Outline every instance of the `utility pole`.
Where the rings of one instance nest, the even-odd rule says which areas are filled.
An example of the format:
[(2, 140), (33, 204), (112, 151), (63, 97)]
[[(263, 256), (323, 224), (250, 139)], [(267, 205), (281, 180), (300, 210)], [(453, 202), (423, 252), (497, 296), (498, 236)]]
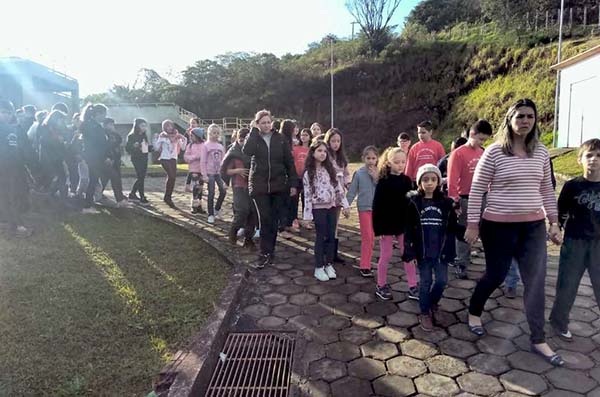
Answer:
[(355, 24), (358, 24), (358, 22), (354, 21), (355, 22), (351, 22), (352, 28), (352, 40), (354, 40), (355, 32)]
[[(557, 143), (558, 119), (559, 105), (560, 83), (561, 72), (559, 68), (557, 71), (557, 77), (555, 95), (554, 123), (553, 128), (553, 147), (556, 147)], [(560, 16), (559, 17), (559, 31), (558, 52), (557, 63), (561, 63), (562, 49), (562, 31), (563, 27), (564, 7), (564, 0), (561, 0)]]
[(334, 90), (333, 69), (333, 36), (330, 36), (330, 85), (331, 107), (331, 128), (335, 127), (334, 126)]

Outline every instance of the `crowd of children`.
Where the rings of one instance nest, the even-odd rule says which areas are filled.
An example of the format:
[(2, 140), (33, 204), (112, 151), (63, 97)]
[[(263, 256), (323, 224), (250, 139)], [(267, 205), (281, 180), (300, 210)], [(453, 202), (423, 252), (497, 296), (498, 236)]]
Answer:
[[(432, 138), (433, 124), (427, 120), (417, 125), (418, 142), (411, 146), (411, 135), (402, 131), (395, 146), (386, 148), (381, 155), (375, 146), (364, 147), (361, 166), (351, 178), (344, 148), (344, 133), (335, 127), (325, 131), (318, 122), (301, 130), (293, 119), (278, 124), (267, 110), (258, 111), (249, 127), (237, 130), (227, 151), (222, 144), (222, 130), (216, 123), (202, 129), (198, 119), (192, 119), (186, 134), (179, 133), (173, 122), (164, 120), (161, 132), (153, 142), (147, 137), (148, 123), (136, 118), (124, 146), (135, 168), (136, 180), (127, 198), (123, 195), (121, 179), (121, 139), (102, 104), (91, 104), (70, 120), (64, 104), (59, 104), (44, 114), (26, 106), (16, 124), (13, 104), (0, 100), (0, 212), (13, 233), (23, 236), (31, 233), (22, 221), (32, 180), (39, 192), (62, 198), (80, 196), (85, 212), (94, 212), (92, 204), (110, 181), (118, 206), (126, 206), (131, 200), (147, 205), (144, 184), (150, 153), (155, 152), (167, 176), (164, 200), (171, 207), (178, 161), (182, 156), (190, 168), (185, 189), (191, 193), (191, 213), (202, 214), (203, 184), (207, 184), (207, 223), (220, 219), (228, 185), (233, 193), (233, 219), (227, 238), (234, 245), (241, 233), (244, 247), (254, 250), (255, 229), (260, 231), (260, 253), (253, 266), (259, 270), (273, 262), (278, 231), (298, 232), (300, 228), (315, 229), (314, 254), (314, 277), (323, 282), (337, 278), (335, 264), (344, 264), (337, 236), (340, 215), (349, 216), (349, 207), (356, 199), (361, 239), (361, 253), (358, 268), (360, 276), (373, 277), (372, 257), (377, 236), (380, 250), (376, 270), (375, 295), (382, 300), (394, 299), (386, 277), (394, 248), (399, 250), (408, 285), (408, 297), (419, 301), (421, 329), (431, 331), (435, 326), (438, 306), (448, 279), (448, 266), (454, 266), (457, 278), (467, 278), (472, 245), (480, 236), (486, 256), (486, 270), (475, 289), (469, 305), (468, 330), (480, 337), (486, 333), (481, 317), (487, 299), (507, 278), (507, 273), (519, 270), (524, 284), (524, 306), (531, 334), (532, 350), (554, 365), (563, 365), (565, 361), (546, 344), (544, 330), (546, 247), (547, 236), (557, 244), (562, 244), (555, 300), (549, 322), (560, 337), (570, 341), (569, 316), (583, 272), (588, 269), (596, 299), (600, 300), (600, 139), (589, 140), (581, 146), (578, 157), (584, 175), (566, 182), (557, 203), (554, 195), (551, 162), (547, 149), (538, 141), (537, 108), (531, 99), (517, 101), (508, 111), (494, 143), (483, 149), (493, 132), (491, 124), (480, 119), (469, 128), (467, 136), (456, 139), (448, 156), (442, 144)], [(510, 283), (507, 292), (514, 298), (515, 286)], [(302, 220), (298, 219), (299, 201), (302, 205)], [(551, 223), (547, 231), (545, 218)]]

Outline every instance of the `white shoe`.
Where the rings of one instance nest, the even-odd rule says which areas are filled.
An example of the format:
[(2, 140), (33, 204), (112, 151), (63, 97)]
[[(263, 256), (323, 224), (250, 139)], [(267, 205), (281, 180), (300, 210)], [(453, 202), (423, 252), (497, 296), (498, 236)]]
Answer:
[(131, 203), (126, 199), (123, 199), (117, 203), (117, 208), (129, 208), (131, 207)]
[(88, 208), (83, 208), (81, 212), (83, 214), (100, 214), (101, 212), (96, 209), (92, 207)]
[(320, 281), (324, 281), (322, 282), (329, 281), (329, 279), (330, 279), (324, 267), (319, 267), (315, 269), (314, 276)]
[(330, 264), (329, 264), (325, 267), (325, 271), (329, 279), (336, 279), (337, 276), (334, 267)]
[(243, 228), (242, 228), (238, 230), (237, 235), (238, 238), (242, 238), (243, 237), (245, 233), (245, 229)]
[(215, 217), (213, 215), (209, 215), (207, 221), (208, 223), (213, 224), (214, 224), (215, 220)]
[(253, 239), (258, 239), (260, 236), (260, 229), (257, 229), (255, 232), (254, 237), (253, 235)]

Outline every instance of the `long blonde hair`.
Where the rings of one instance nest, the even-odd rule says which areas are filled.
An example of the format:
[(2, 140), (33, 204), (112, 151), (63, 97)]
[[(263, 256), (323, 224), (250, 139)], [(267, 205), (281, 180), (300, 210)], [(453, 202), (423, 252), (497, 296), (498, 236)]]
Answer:
[(380, 179), (387, 177), (390, 173), (391, 169), (389, 165), (390, 160), (398, 153), (401, 153), (407, 156), (406, 152), (399, 147), (388, 147), (381, 155), (378, 160), (378, 174)]
[(539, 142), (538, 138), (540, 133), (538, 128), (537, 121), (538, 117), (537, 108), (534, 102), (529, 99), (521, 99), (517, 101), (509, 108), (497, 134), (495, 141), (500, 144), (503, 153), (510, 156), (514, 155), (513, 147), (514, 139), (514, 132), (511, 125), (511, 120), (519, 108), (524, 107), (531, 107), (534, 111), (535, 120), (531, 131), (525, 139), (525, 150), (528, 157), (531, 157)]

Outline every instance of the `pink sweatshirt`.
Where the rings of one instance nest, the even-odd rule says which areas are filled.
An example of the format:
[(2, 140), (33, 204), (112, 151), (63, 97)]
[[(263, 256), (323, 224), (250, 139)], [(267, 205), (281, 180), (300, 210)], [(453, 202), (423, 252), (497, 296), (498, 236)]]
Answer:
[(184, 155), (184, 160), (188, 163), (189, 167), (189, 172), (196, 173), (202, 173), (201, 165), (202, 153), (204, 143), (189, 143), (186, 148)]
[(304, 220), (313, 220), (312, 209), (327, 209), (335, 207), (343, 207), (344, 209), (350, 207), (344, 193), (344, 189), (339, 182), (335, 188), (332, 183), (329, 174), (324, 167), (318, 167), (315, 173), (312, 189), (309, 179), (308, 172), (304, 173), (303, 179), (304, 197), (305, 203), (303, 216)]
[(203, 176), (206, 177), (209, 175), (216, 175), (220, 173), (220, 169), (221, 163), (225, 153), (224, 147), (221, 143), (217, 142), (206, 141), (203, 145), (202, 149), (201, 158), (201, 171)]
[[(528, 222), (542, 220), (547, 216), (550, 222), (557, 222), (558, 218), (557, 204), (551, 181), (549, 152), (542, 144), (538, 144), (534, 151), (533, 156), (524, 158), (516, 156), (508, 156), (503, 153), (500, 144), (494, 143), (485, 150), (477, 165), (470, 193), (468, 205), (468, 222), (470, 226), (478, 226), (480, 218), (496, 222)], [(487, 206), (481, 215), (481, 210), (483, 195), (488, 191)]]

